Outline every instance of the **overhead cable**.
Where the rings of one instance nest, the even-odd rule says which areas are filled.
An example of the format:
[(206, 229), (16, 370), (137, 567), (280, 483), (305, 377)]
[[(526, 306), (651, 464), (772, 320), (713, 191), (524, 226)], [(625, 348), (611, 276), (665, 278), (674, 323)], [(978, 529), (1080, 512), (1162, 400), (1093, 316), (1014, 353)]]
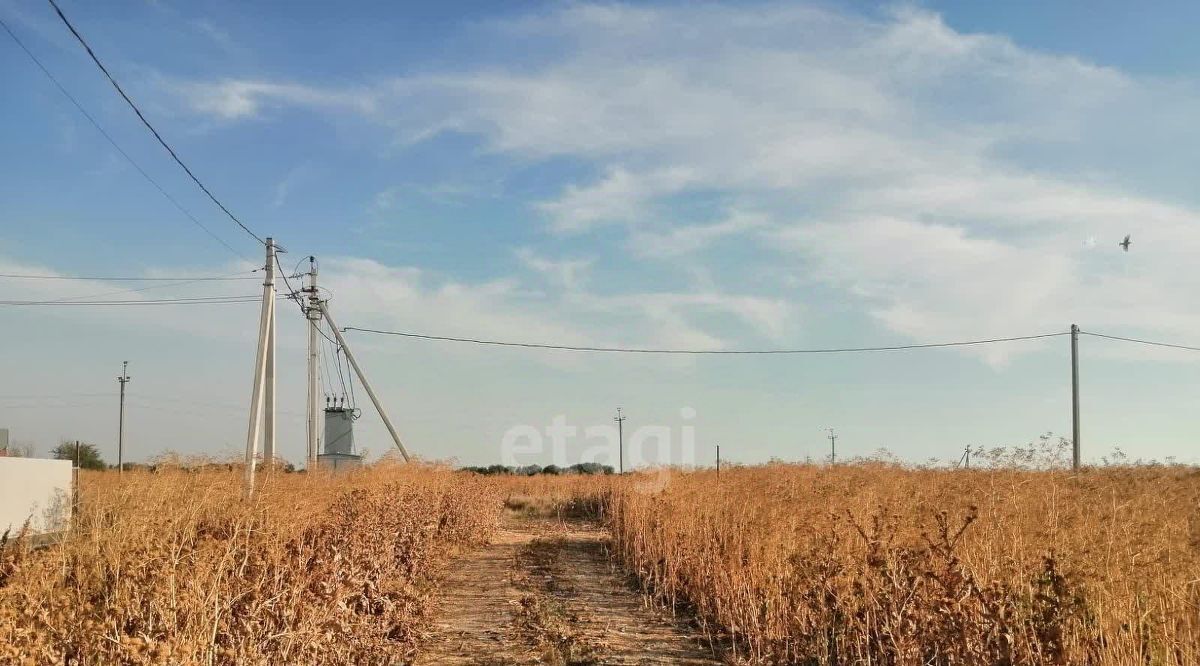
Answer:
[(1081, 330), (1080, 334), (1112, 340), (1121, 341), (1146, 345), (1192, 351), (1200, 351), (1200, 347), (1145, 340), (1119, 336), (1110, 335)]
[(190, 305), (261, 302), (261, 296), (255, 295), (231, 296), (209, 297), (162, 299), (85, 301), (24, 301), (0, 300), (0, 306), (126, 306), (149, 305)]
[[(118, 277), (102, 276), (79, 276), (2, 273), (0, 278), (41, 280), (71, 280), (109, 282), (123, 281), (142, 282), (185, 282), (257, 280), (262, 279), (254, 276), (237, 274), (225, 276), (193, 277), (136, 277), (122, 276)], [(261, 269), (256, 269), (250, 273), (256, 272)]]
[(66, 303), (74, 301), (85, 301), (123, 294), (143, 292), (154, 290), (184, 286), (201, 282), (210, 281), (206, 279), (196, 279), (194, 280), (184, 279), (166, 283), (157, 283), (147, 286), (129, 289), (118, 290), (88, 295), (64, 297), (51, 300), (45, 301), (46, 304), (53, 303)]
[[(279, 275), (283, 280), (288, 293), (286, 297), (290, 300), (296, 302), (300, 309), (301, 314), (307, 319), (309, 306), (304, 303), (303, 290), (296, 290), (292, 288), (288, 276), (281, 265), (278, 260), (278, 255), (276, 255), (276, 265), (280, 271)], [(332, 344), (337, 344), (322, 331), (318, 324), (315, 328), (316, 332), (327, 340)], [(301, 277), (301, 274), (295, 274), (291, 277)]]
[(42, 72), (75, 107), (134, 169), (188, 219), (213, 239), (238, 257), (248, 260), (246, 256), (234, 248), (204, 224), (185, 208), (137, 163), (62, 84), (58, 80), (17, 36), (1, 18), (0, 25)]
[(212, 202), (218, 206), (235, 224), (261, 244), (265, 245), (266, 241), (248, 227), (239, 219), (219, 200), (212, 193), (184, 162), (149, 121), (100, 60), (91, 47), (65, 15), (55, 0), (48, 0), (58, 16), (86, 51), (91, 59), (158, 142)]
[(791, 349), (745, 349), (723, 350), (646, 348), (580, 346), (502, 341), (432, 335), (354, 327), (344, 327), (342, 331), (353, 331), (418, 339), (464, 343), (481, 345), (586, 352), (647, 354), (733, 355), (812, 354), (821, 354), (894, 351), (979, 345), (1040, 339), (1071, 334), (1064, 332), (986, 339), (934, 343), (871, 347)]

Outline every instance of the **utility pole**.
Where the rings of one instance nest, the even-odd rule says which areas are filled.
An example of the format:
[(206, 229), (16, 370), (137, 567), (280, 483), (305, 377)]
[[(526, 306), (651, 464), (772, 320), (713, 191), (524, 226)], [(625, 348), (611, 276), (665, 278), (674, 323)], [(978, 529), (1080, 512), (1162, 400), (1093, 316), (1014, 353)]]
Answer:
[(309, 284), (303, 291), (307, 293), (307, 303), (305, 314), (309, 324), (308, 361), (307, 451), (307, 469), (311, 471), (316, 469), (318, 450), (318, 443), (320, 422), (318, 416), (318, 327), (322, 318), (317, 282), (317, 266), (314, 257), (310, 256)]
[(74, 449), (74, 464), (72, 470), (72, 521), (77, 523), (79, 518), (79, 469), (80, 441), (76, 439)]
[(318, 303), (322, 313), (335, 336), (346, 357), (367, 393), (393, 439), (395, 445), (406, 462), (410, 461), (410, 457), (391, 421), (364, 374), (347, 344), (341, 332), (332, 318), (326, 303)]
[(836, 440), (838, 436), (835, 432), (833, 427), (828, 428), (829, 433), (828, 438), (831, 443), (831, 455), (830, 459), (831, 465), (836, 464)]
[(1081, 447), (1079, 383), (1078, 348), (1078, 338), (1080, 330), (1076, 324), (1071, 325), (1071, 352), (1072, 374), (1072, 413), (1073, 435), (1072, 439), (1073, 451), (1073, 459), (1072, 464), (1073, 470), (1078, 471), (1081, 464)]
[[(275, 316), (275, 292), (274, 287), (276, 246), (269, 236), (266, 240), (266, 259), (258, 341), (246, 445), (244, 491), (247, 498), (253, 495), (260, 429), (263, 425), (264, 397), (266, 390), (268, 357), (274, 354), (272, 342)], [(273, 387), (274, 379), (272, 374), (271, 381), (271, 398), (267, 403), (266, 418), (268, 425), (264, 428), (269, 438), (264, 448), (274, 452), (274, 404)]]
[(623, 473), (623, 422), (628, 418), (622, 415), (622, 410), (619, 406), (617, 409), (617, 414), (614, 419), (618, 426), (619, 444), (619, 473)]
[(719, 443), (716, 446), (716, 471), (718, 478), (720, 473), (721, 468), (720, 447)]
[[(267, 339), (263, 395), (264, 409), (263, 426), (263, 455), (262, 459), (268, 473), (274, 469), (276, 454), (275, 446), (276, 440), (275, 420), (276, 406), (276, 331), (275, 294), (272, 288), (271, 302), (271, 312)], [(269, 268), (272, 284), (274, 281), (275, 262)], [(280, 252), (279, 248), (275, 246), (275, 253)]]
[(118, 434), (118, 466), (119, 476), (123, 474), (123, 425), (124, 419), (125, 391), (126, 385), (131, 379), (127, 373), (128, 361), (123, 361), (123, 367), (122, 374), (117, 378), (120, 385), (119, 419)]

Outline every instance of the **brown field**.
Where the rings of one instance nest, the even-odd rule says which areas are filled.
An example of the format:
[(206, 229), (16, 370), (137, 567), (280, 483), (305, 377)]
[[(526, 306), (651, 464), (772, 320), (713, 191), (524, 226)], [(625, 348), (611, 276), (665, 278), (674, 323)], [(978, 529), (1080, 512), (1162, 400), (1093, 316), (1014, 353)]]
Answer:
[(507, 503), (509, 526), (526, 515), (572, 520), (600, 520), (611, 535), (610, 553), (654, 601), (691, 623), (729, 662), (823, 664), (1200, 664), (1200, 471), (1183, 467), (1108, 468), (1069, 472), (1007, 469), (942, 471), (859, 464), (828, 467), (782, 465), (695, 472), (649, 472), (616, 477), (479, 477), (434, 467), (379, 466), (347, 478), (283, 473), (263, 481), (253, 503), (242, 503), (237, 472), (102, 474), (85, 475), (79, 528), (64, 544), (35, 552), (11, 547), (0, 553), (0, 663), (404, 663), (422, 652), (422, 638), (442, 590), (431, 583), (454, 553), (488, 541)]
[(503, 505), (491, 487), (475, 479), (436, 468), (379, 466), (368, 471), (337, 477), (278, 473), (263, 477), (253, 502), (241, 502), (241, 475), (238, 471), (133, 473), (83, 473), (81, 509), (75, 532), (61, 545), (34, 552), (12, 547), (0, 552), (0, 664), (183, 664), (396, 663), (411, 651), (431, 598), (424, 580), (453, 549), (485, 541)]
[(660, 492), (640, 491), (637, 484), (619, 485), (606, 501), (617, 554), (660, 601), (691, 608), (713, 633), (722, 635), (743, 658), (774, 663), (831, 664), (1200, 664), (1200, 471), (1188, 468), (1135, 468), (1065, 472), (997, 470), (963, 471), (906, 470), (880, 465), (845, 466), (834, 469), (776, 465), (671, 476)]

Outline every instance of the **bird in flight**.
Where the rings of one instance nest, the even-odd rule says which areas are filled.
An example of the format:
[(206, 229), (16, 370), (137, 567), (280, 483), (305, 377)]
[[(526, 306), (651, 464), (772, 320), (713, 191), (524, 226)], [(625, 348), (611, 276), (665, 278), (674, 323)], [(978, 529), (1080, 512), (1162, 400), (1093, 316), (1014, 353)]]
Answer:
[(1131, 235), (1127, 234), (1122, 242), (1118, 244), (1127, 253), (1131, 244)]

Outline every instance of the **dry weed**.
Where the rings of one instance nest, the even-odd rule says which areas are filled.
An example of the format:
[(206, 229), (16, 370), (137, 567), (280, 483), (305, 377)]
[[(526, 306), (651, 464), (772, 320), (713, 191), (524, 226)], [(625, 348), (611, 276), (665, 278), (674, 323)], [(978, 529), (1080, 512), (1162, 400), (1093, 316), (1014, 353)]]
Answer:
[(19, 545), (0, 552), (0, 663), (140, 664), (395, 663), (409, 654), (429, 606), (424, 580), (452, 548), (484, 540), (496, 523), (502, 500), (490, 486), (440, 468), (382, 466), (348, 475), (265, 474), (253, 502), (242, 502), (239, 471), (126, 473), (122, 479), (111, 473), (84, 473), (81, 508), (75, 530), (63, 544), (31, 554)]
[(1200, 553), (1193, 544), (1194, 513), (1200, 493), (1200, 472), (1184, 468), (1132, 468), (1065, 472), (1018, 470), (953, 471), (911, 470), (879, 464), (834, 467), (772, 465), (764, 467), (675, 474), (661, 492), (639, 492), (636, 482), (614, 482), (605, 501), (618, 555), (666, 606), (690, 606), (700, 619), (726, 633), (742, 658), (766, 663), (870, 664), (1200, 664)]

